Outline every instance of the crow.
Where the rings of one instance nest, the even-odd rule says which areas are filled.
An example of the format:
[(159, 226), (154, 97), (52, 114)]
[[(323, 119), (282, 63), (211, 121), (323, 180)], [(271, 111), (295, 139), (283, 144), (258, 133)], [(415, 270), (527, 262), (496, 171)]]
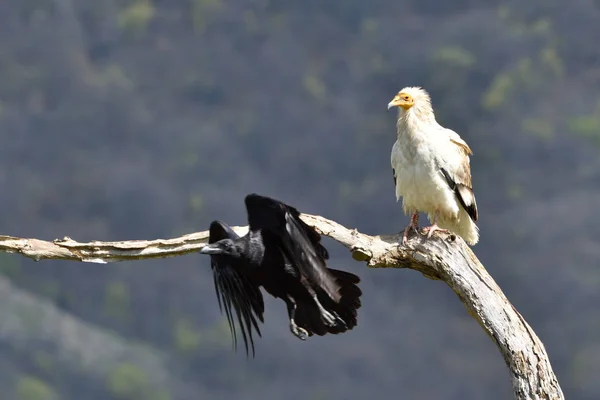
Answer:
[(357, 311), (360, 306), (362, 292), (358, 286), (359, 277), (351, 273), (327, 268), (326, 261), (329, 257), (327, 250), (320, 242), (321, 238), (317, 232), (302, 221), (298, 210), (277, 200), (255, 194), (248, 194), (245, 199), (249, 225), (249, 232), (241, 238), (225, 223), (217, 220), (210, 223), (209, 242), (199, 253), (210, 255), (215, 287), (220, 309), (225, 311), (235, 349), (237, 345), (236, 318), (248, 356), (250, 343), (254, 357), (253, 330), (261, 337), (258, 321), (263, 322), (264, 302), (260, 287), (274, 297), (282, 299), (286, 304), (289, 317), (289, 328), (294, 335), (304, 341), (310, 336), (342, 333), (357, 326)]

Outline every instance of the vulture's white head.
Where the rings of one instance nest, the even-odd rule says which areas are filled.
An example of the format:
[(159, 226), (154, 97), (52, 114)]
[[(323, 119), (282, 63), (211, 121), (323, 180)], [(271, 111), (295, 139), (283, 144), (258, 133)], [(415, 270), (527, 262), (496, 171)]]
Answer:
[(430, 96), (426, 90), (420, 87), (405, 87), (396, 95), (388, 105), (388, 110), (393, 107), (397, 107), (401, 110), (399, 115), (412, 114), (416, 117), (423, 120), (428, 120), (434, 118), (432, 109)]

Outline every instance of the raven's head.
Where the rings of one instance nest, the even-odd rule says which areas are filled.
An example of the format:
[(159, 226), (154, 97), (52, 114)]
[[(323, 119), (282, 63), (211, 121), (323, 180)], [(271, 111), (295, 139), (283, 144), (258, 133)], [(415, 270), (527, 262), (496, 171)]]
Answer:
[(234, 257), (241, 257), (241, 249), (235, 241), (231, 239), (223, 239), (221, 240), (207, 245), (203, 247), (200, 251), (201, 254), (218, 255), (228, 255)]

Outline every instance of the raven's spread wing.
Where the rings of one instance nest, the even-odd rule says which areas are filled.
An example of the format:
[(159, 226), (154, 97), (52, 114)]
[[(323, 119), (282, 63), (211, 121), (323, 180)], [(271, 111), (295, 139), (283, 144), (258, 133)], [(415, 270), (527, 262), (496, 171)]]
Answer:
[[(264, 306), (263, 296), (259, 288), (249, 280), (247, 276), (236, 269), (232, 263), (232, 257), (223, 255), (211, 255), (211, 264), (216, 292), (220, 310), (226, 314), (235, 348), (237, 344), (237, 337), (232, 308), (235, 310), (239, 327), (241, 331), (247, 354), (249, 341), (254, 357), (253, 326), (258, 336), (262, 336), (256, 319), (263, 322)], [(236, 239), (240, 237), (226, 224), (219, 221), (213, 221), (210, 226), (209, 244), (224, 239)]]
[(245, 198), (250, 230), (260, 230), (272, 233), (266, 241), (265, 246), (269, 245), (269, 240), (278, 240), (281, 247), (289, 261), (299, 269), (302, 274), (306, 277), (313, 287), (323, 289), (331, 299), (338, 303), (341, 296), (340, 291), (341, 287), (326, 266), (326, 261), (329, 257), (327, 251), (320, 242), (321, 238), (319, 234), (300, 219), (300, 213), (295, 208), (273, 199), (255, 194), (250, 194)]

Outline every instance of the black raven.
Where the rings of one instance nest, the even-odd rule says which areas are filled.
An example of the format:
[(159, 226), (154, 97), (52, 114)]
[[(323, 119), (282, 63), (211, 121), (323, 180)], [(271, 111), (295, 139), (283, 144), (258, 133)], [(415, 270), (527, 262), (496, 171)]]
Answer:
[(359, 278), (351, 273), (327, 268), (328, 251), (320, 243), (320, 235), (301, 220), (298, 210), (277, 200), (251, 193), (245, 199), (249, 224), (249, 232), (241, 238), (226, 224), (220, 221), (213, 221), (210, 226), (209, 244), (202, 248), (199, 252), (211, 255), (211, 262), (219, 306), (226, 314), (235, 345), (237, 339), (233, 312), (234, 310), (248, 355), (248, 341), (254, 356), (253, 328), (260, 337), (259, 321), (263, 322), (264, 304), (260, 286), (275, 298), (280, 298), (286, 303), (289, 316), (290, 329), (294, 335), (303, 340), (310, 336), (341, 333), (351, 329), (357, 324), (357, 310), (361, 305), (360, 297), (362, 293), (358, 286)]

